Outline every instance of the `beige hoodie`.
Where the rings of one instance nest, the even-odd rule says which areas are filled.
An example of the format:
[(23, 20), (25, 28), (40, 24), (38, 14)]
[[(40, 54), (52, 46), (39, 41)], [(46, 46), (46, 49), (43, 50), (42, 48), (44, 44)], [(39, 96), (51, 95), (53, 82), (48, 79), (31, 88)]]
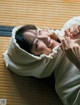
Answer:
[[(24, 76), (32, 76), (40, 78), (47, 77), (51, 75), (56, 65), (56, 58), (59, 47), (60, 46), (58, 46), (54, 48), (52, 53), (51, 54), (47, 56), (48, 55), (43, 54), (39, 56), (36, 56), (29, 53), (21, 48), (20, 47), (16, 41), (15, 37), (16, 33), (17, 30), (23, 26), (19, 26), (21, 27), (15, 27), (12, 31), (12, 35), (8, 49), (4, 52), (3, 57), (6, 64), (6, 68), (7, 67), (11, 70), (17, 74)], [(54, 31), (55, 30), (49, 30), (51, 33), (54, 32), (58, 34), (59, 32), (58, 30)]]
[[(80, 105), (80, 72), (65, 56), (64, 52), (63, 52), (60, 50), (58, 50), (58, 47), (54, 49), (53, 48), (53, 53), (48, 56), (44, 55), (44, 54), (39, 57), (35, 56), (31, 54), (30, 54), (19, 47), (19, 46), (16, 42), (15, 36), (18, 29), (18, 27), (17, 27), (13, 29), (12, 33), (12, 37), (10, 41), (9, 47), (8, 48), (3, 55), (3, 57), (5, 61), (7, 67), (14, 72), (20, 75), (27, 76), (34, 76), (40, 78), (47, 77), (51, 75), (54, 70), (55, 80), (55, 88), (57, 93), (61, 99), (64, 105)], [(80, 15), (79, 17), (75, 17), (73, 18), (65, 24), (61, 31), (55, 31), (59, 37), (63, 37), (64, 32), (65, 28), (70, 28), (68, 27), (75, 23), (80, 24)]]
[[(64, 105), (80, 105), (80, 69), (78, 69), (70, 62), (69, 61), (65, 56), (63, 58), (62, 54), (60, 60), (62, 62), (57, 63), (59, 64), (54, 71), (55, 79), (55, 86), (56, 90)], [(64, 34), (64, 30), (68, 29), (68, 28), (74, 24), (76, 24), (80, 25), (80, 16), (76, 16), (78, 17), (73, 17), (73, 18), (66, 22), (61, 30), (61, 33)], [(80, 36), (77, 38), (80, 39)], [(80, 61), (80, 58), (78, 58), (79, 59)]]

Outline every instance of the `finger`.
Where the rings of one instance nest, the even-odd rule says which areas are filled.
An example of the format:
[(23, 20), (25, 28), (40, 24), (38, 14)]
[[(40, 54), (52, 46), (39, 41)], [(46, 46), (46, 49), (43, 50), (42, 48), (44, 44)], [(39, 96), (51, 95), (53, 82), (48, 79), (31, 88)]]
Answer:
[(73, 30), (73, 34), (76, 35), (79, 33), (78, 25), (76, 25)]
[(67, 43), (67, 47), (70, 48), (72, 48), (74, 44), (74, 40), (72, 39), (69, 38), (71, 37), (65, 37)]
[(77, 57), (79, 57), (80, 53), (79, 49), (80, 51), (80, 46), (77, 45), (77, 46), (76, 50), (77, 48), (76, 54), (77, 52)]
[(74, 34), (78, 34), (79, 32), (79, 30), (80, 26), (76, 24), (76, 26), (75, 24), (73, 28), (75, 29), (73, 29), (74, 33)]
[(66, 49), (68, 48), (68, 44), (66, 40), (67, 39), (62, 39), (62, 44), (65, 50)]
[(79, 52), (80, 48), (80, 47), (76, 42), (73, 48), (74, 53), (77, 57), (78, 56), (80, 55), (80, 50)]
[(75, 36), (79, 34), (79, 28), (77, 27), (80, 27), (76, 24), (72, 25), (70, 28), (71, 37), (73, 40)]
[(78, 58), (80, 55), (80, 47), (77, 43), (76, 47), (77, 45), (76, 50), (76, 51)]
[(78, 25), (79, 33), (80, 31), (80, 25)]
[(65, 36), (65, 38), (68, 42), (70, 39), (69, 35), (68, 37), (66, 36)]
[(61, 48), (64, 52), (64, 47), (63, 38), (61, 41)]
[(64, 37), (67, 36), (68, 37), (67, 31), (65, 29), (64, 33)]
[[(72, 49), (70, 47), (69, 49), (65, 49), (65, 52), (66, 56), (70, 58), (71, 56), (73, 59), (74, 55), (74, 53)], [(72, 57), (72, 56), (73, 56), (73, 57)]]
[(70, 28), (66, 30), (67, 36), (71, 37), (69, 36), (71, 36), (70, 29)]
[(75, 62), (76, 58), (77, 59), (72, 49), (70, 48), (67, 50), (65, 50), (65, 53), (67, 57), (71, 62)]

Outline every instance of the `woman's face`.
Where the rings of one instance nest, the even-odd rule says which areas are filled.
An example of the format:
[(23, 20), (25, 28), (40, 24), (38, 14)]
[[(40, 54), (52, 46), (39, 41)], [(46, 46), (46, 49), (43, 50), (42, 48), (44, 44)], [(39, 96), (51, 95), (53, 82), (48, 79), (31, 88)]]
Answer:
[[(55, 40), (53, 40), (50, 36), (50, 32), (49, 34), (48, 30), (43, 30), (45, 29), (39, 30), (33, 30), (31, 29), (26, 32), (24, 32), (24, 36), (26, 40), (30, 43), (32, 43), (32, 47), (31, 52), (36, 55), (39, 55), (44, 54), (49, 55), (52, 51), (52, 49), (56, 46), (60, 44), (60, 43)], [(56, 39), (55, 37), (54, 39)]]

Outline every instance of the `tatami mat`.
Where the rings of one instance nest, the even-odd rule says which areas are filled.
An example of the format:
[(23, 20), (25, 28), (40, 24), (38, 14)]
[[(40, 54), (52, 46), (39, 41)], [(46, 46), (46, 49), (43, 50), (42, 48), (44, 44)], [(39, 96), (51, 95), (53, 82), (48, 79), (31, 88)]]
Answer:
[(67, 20), (74, 16), (80, 15), (80, 0), (0, 0), (0, 24), (6, 26), (4, 25), (13, 26), (28, 24), (34, 24), (38, 26), (42, 26), (46, 27), (45, 26), (57, 29), (60, 29)]
[(40, 79), (29, 77), (23, 77), (15, 74), (11, 72), (5, 67), (4, 62), (2, 58), (2, 53), (4, 52), (8, 45), (10, 37), (0, 37), (0, 99), (2, 98), (6, 98), (7, 100), (7, 105), (62, 105), (60, 100), (57, 95), (54, 88), (54, 79), (55, 78), (51, 77), (44, 79)]

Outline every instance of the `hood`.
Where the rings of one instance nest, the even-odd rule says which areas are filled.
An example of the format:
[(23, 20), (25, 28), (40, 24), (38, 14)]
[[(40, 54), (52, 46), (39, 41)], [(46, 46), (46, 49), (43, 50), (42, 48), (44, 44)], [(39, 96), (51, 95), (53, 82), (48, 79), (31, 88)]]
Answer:
[[(12, 31), (12, 44), (14, 44), (17, 50), (21, 52), (23, 52), (24, 55), (27, 55), (25, 56), (31, 60), (29, 61), (33, 60), (32, 61), (36, 60), (47, 59), (52, 59), (58, 51), (58, 50), (60, 46), (57, 46), (52, 49), (52, 53), (48, 55), (42, 54), (39, 56), (34, 55), (29, 53), (20, 47), (16, 41), (15, 37), (16, 33), (18, 30), (19, 29), (23, 26), (18, 26), (20, 27), (15, 27)], [(52, 31), (53, 30), (49, 31), (52, 32)], [(54, 30), (54, 32), (55, 32), (55, 31)]]
[[(11, 70), (17, 74), (25, 76), (32, 76), (40, 78), (47, 77), (51, 75), (53, 71), (53, 69), (55, 66), (56, 62), (56, 58), (58, 53), (57, 53), (60, 47), (61, 46), (55, 46), (57, 47), (53, 48), (52, 53), (48, 55), (43, 54), (39, 56), (35, 56), (35, 55), (29, 53), (20, 47), (17, 42), (15, 38), (16, 32), (23, 26), (18, 26), (20, 27), (15, 27), (12, 31), (12, 35), (8, 49), (7, 49), (3, 55), (3, 57), (5, 61), (7, 67)], [(52, 33), (52, 30), (51, 31)]]

